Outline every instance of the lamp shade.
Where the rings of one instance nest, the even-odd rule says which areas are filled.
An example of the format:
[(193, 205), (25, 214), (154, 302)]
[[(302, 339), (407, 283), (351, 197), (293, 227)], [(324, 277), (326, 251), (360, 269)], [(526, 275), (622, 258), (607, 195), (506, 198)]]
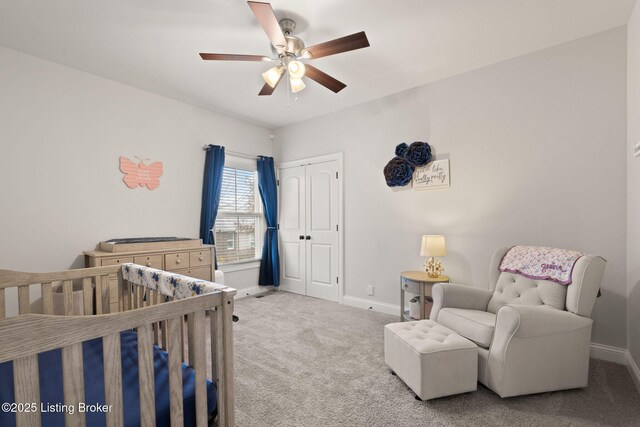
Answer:
[(278, 67), (273, 67), (262, 74), (263, 78), (268, 85), (273, 88), (279, 81), (284, 68), (283, 66), (276, 66)]
[(303, 63), (299, 61), (292, 61), (288, 63), (288, 70), (289, 74), (292, 79), (302, 79), (302, 78), (305, 74), (305, 67)]
[(306, 86), (302, 79), (292, 78), (290, 78), (290, 84), (292, 93), (296, 93), (304, 89)]
[(446, 250), (445, 237), (442, 235), (423, 235), (422, 240), (421, 252), (420, 255), (427, 257), (439, 257), (446, 256)]

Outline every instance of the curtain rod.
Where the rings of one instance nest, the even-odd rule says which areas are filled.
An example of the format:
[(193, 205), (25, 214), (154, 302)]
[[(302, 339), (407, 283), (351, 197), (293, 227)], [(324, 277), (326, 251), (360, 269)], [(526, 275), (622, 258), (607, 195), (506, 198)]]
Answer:
[[(257, 159), (261, 156), (250, 155), (225, 149), (225, 153), (231, 154), (232, 155), (249, 159)], [(204, 145), (202, 148), (203, 151), (206, 151), (209, 144), (208, 145)]]

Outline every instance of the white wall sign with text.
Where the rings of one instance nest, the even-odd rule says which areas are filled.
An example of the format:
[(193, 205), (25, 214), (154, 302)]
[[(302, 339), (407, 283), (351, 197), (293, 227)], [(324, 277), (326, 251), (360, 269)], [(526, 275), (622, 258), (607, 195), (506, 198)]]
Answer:
[(416, 168), (413, 175), (413, 189), (435, 189), (449, 187), (450, 185), (450, 180), (449, 159), (444, 159), (442, 160), (436, 160), (431, 162), (424, 166)]

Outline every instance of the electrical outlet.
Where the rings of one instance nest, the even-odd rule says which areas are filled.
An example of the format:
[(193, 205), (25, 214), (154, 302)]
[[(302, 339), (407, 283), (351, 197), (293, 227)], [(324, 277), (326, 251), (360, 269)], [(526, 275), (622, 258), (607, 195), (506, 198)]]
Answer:
[(374, 286), (372, 285), (368, 285), (367, 288), (367, 295), (372, 296), (374, 295)]

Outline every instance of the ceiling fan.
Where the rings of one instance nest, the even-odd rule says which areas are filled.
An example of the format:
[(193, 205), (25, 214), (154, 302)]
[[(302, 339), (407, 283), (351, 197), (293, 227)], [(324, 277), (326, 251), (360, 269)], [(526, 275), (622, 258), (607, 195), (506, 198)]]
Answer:
[(258, 95), (271, 95), (284, 76), (288, 75), (291, 92), (298, 92), (305, 88), (305, 84), (302, 78), (306, 76), (336, 93), (345, 88), (345, 84), (309, 64), (304, 64), (299, 60), (314, 59), (362, 48), (369, 47), (369, 43), (364, 31), (315, 45), (307, 48), (302, 40), (292, 34), (295, 29), (296, 24), (294, 20), (285, 18), (278, 21), (270, 4), (265, 2), (247, 1), (249, 6), (271, 42), (271, 47), (275, 58), (259, 55), (200, 53), (202, 60), (258, 61), (275, 62), (279, 63), (262, 74), (265, 83)]

